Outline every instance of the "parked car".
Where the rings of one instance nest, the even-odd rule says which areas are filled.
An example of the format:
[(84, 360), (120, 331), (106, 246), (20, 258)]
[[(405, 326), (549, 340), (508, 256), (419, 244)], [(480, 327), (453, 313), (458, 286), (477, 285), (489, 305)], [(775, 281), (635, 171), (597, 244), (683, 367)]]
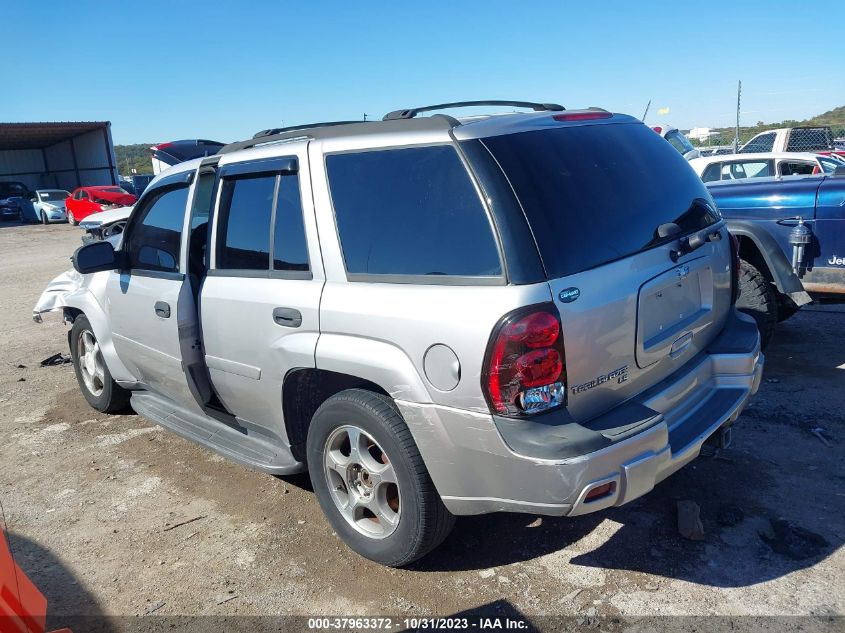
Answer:
[(70, 197), (66, 199), (67, 216), (70, 224), (75, 225), (90, 214), (125, 206), (130, 206), (135, 203), (137, 197), (116, 186), (101, 186), (97, 187), (81, 187), (74, 190)]
[(182, 163), (159, 175), (135, 206), (116, 252), (109, 241), (82, 245), (73, 256), (75, 270), (54, 280), (34, 309), (36, 321), (45, 310), (60, 309), (72, 325), (68, 341), (83, 397), (98, 411), (117, 412), (130, 402), (137, 413), (238, 461), (277, 475), (308, 471), (318, 500), (336, 533), (357, 553), (387, 565), (406, 565), (436, 547), (448, 534), (455, 516), (505, 511), (574, 516), (628, 503), (696, 457), (706, 440), (727, 445), (732, 426), (761, 380), (763, 360), (755, 320), (735, 310), (738, 268), (734, 243), (706, 188), (677, 152), (637, 119), (596, 109), (570, 111), (551, 104), (520, 103), (538, 112), (460, 119), (416, 114), (476, 102), (397, 110), (382, 121), (285, 129), (224, 147), (218, 155)]
[(771, 339), (777, 322), (789, 318), (802, 306), (812, 301), (839, 303), (845, 301), (845, 168), (841, 168), (832, 175), (750, 179), (707, 183), (708, 187), (731, 231), (738, 238), (741, 269), (739, 307), (754, 316), (759, 326), (764, 344)]
[(783, 128), (770, 130), (757, 134), (738, 150), (739, 153), (786, 152), (809, 152), (845, 155), (843, 151), (837, 150), (831, 129), (826, 126), (799, 126), (801, 127)]
[(187, 139), (157, 144), (150, 147), (153, 170), (154, 175), (172, 166), (191, 159), (214, 155), (223, 147), (225, 143), (202, 139)]
[(57, 189), (37, 189), (29, 194), (25, 208), (22, 204), (22, 209), (28, 220), (39, 222), (46, 224), (56, 222), (67, 222), (66, 200), (70, 195), (68, 191)]
[(23, 183), (15, 181), (0, 181), (0, 220), (13, 220), (22, 221), (21, 200), (29, 197), (29, 188)]
[(115, 235), (119, 235), (123, 230), (127, 221), (130, 216), (133, 207), (128, 206), (126, 207), (119, 207), (98, 213), (90, 215), (80, 222), (79, 225), (85, 232), (82, 238), (83, 244), (98, 240), (105, 240)]
[(793, 152), (769, 153), (754, 153), (704, 157), (691, 160), (690, 164), (705, 183), (722, 180), (734, 180), (763, 177), (803, 175), (826, 173), (832, 173), (845, 163), (835, 156), (828, 156), (810, 153)]
[(653, 126), (652, 129), (664, 138), (683, 156), (688, 160), (700, 157), (700, 151), (696, 149), (685, 135), (681, 131), (674, 127), (670, 126)]

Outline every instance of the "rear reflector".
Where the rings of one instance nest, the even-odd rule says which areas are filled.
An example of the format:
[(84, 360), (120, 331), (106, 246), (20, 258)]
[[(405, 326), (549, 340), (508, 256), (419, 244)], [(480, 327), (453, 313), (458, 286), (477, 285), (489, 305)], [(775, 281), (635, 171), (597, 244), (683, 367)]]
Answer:
[(584, 502), (588, 502), (593, 501), (611, 494), (615, 488), (615, 482), (609, 482), (591, 490), (584, 498)]
[(610, 118), (614, 115), (610, 112), (604, 111), (589, 111), (585, 112), (569, 112), (553, 115), (554, 120), (561, 122), (579, 121)]

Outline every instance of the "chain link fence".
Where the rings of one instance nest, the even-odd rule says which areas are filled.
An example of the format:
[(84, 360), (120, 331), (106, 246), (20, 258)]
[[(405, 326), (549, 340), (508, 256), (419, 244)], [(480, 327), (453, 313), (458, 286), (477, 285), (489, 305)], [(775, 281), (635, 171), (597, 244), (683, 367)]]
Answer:
[(845, 151), (845, 126), (815, 126), (797, 125), (786, 133), (780, 132), (773, 126), (740, 127), (738, 140), (735, 128), (717, 129), (703, 131), (691, 130), (687, 135), (691, 143), (705, 155), (734, 153), (738, 150), (745, 152), (768, 152), (777, 151), (802, 152)]

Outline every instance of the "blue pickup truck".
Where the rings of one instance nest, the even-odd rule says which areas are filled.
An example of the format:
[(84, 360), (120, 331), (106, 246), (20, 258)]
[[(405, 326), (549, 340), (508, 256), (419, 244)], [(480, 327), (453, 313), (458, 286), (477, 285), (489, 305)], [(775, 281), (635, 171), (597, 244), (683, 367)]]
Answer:
[(736, 306), (752, 315), (757, 321), (764, 344), (770, 339), (777, 323), (790, 317), (803, 305), (812, 302), (845, 303), (845, 171), (840, 167), (834, 174), (825, 176), (796, 176), (712, 182), (707, 185), (733, 235), (738, 239), (741, 264), (741, 295)]

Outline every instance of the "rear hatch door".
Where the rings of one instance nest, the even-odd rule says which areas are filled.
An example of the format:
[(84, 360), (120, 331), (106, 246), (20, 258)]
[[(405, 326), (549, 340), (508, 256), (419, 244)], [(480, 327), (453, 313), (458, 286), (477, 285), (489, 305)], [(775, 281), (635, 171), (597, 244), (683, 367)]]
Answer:
[[(488, 137), (482, 140), (503, 169), (522, 206), (538, 246), (561, 318), (565, 345), (569, 412), (579, 421), (598, 415), (663, 380), (702, 350), (722, 330), (731, 306), (731, 260), (729, 236), (706, 188), (682, 156), (652, 130), (629, 117), (616, 117), (578, 124), (545, 125), (542, 129)], [(688, 238), (703, 238), (700, 246), (688, 252), (681, 245)]]

